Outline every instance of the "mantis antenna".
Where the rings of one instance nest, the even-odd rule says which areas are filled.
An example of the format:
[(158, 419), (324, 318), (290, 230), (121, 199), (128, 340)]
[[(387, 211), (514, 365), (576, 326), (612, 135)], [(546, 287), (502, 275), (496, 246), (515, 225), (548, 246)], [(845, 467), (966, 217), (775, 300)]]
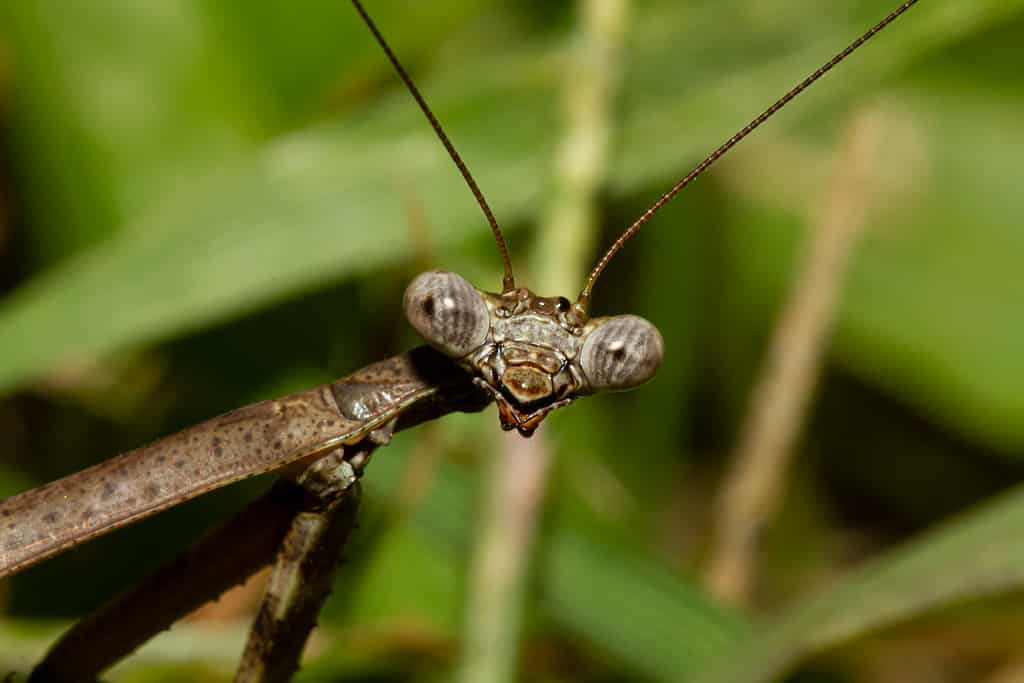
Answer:
[[(700, 162), (632, 223), (615, 241), (600, 258), (589, 275), (573, 307), (577, 320), (587, 319), (592, 290), (596, 281), (624, 244), (661, 208), (684, 188), (702, 174), (737, 144), (787, 105), (791, 101), (918, 2), (918, 0), (907, 0), (888, 15), (785, 94)], [(489, 222), (504, 263), (503, 292), (507, 293), (516, 288), (508, 251), (500, 228), (488, 204), (466, 165), (456, 150), (433, 113), (359, 0), (351, 1), (421, 109), (461, 173)]]
[(812, 84), (913, 6), (918, 0), (908, 0), (863, 34), (821, 67), (808, 76), (710, 154), (664, 194), (631, 225), (621, 235), (608, 249), (598, 261), (588, 277), (574, 307), (583, 317), (587, 315), (593, 285), (611, 260), (628, 240), (665, 204), (678, 194), (682, 189), (698, 177), (739, 142), (771, 117)]
[(483, 194), (469, 170), (423, 97), (364, 8), (359, 0), (352, 0), (353, 5), (394, 67), (398, 75), (417, 103), (433, 129), (462, 175), (489, 223), (504, 263), (503, 294), (515, 290), (515, 282), (508, 250), (501, 230)]

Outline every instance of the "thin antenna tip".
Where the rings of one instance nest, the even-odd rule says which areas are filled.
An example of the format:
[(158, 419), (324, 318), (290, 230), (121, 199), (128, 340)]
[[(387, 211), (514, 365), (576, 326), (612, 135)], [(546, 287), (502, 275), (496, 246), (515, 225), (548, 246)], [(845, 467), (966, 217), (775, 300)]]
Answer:
[(703, 173), (736, 145), (824, 75), (913, 6), (919, 0), (907, 0), (795, 86), (706, 157), (662, 196), (622, 233), (600, 258), (588, 277), (577, 304), (585, 310), (588, 306), (591, 289), (608, 264), (621, 248), (639, 229), (656, 212), (691, 182)]

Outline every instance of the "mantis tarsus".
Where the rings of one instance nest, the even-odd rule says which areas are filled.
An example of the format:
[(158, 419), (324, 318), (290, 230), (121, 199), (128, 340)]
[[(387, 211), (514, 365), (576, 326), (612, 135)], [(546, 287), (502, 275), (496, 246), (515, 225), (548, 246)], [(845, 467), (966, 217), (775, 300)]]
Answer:
[(651, 377), (662, 360), (663, 344), (656, 327), (634, 315), (591, 320), (588, 310), (594, 283), (623, 244), (662, 206), (774, 113), (915, 3), (909, 0), (768, 108), (696, 166), (631, 225), (597, 262), (575, 302), (561, 297), (540, 297), (517, 285), (501, 231), (476, 183), (412, 82), (358, 1), (352, 1), (433, 126), (475, 195), (493, 231), (505, 265), (501, 293), (484, 295), (458, 275), (436, 271), (418, 277), (406, 291), (405, 308), (410, 322), (433, 347), (372, 366), (334, 384), (234, 411), (98, 466), (0, 503), (0, 521), (5, 526), (0, 548), (0, 576), (10, 574), (83, 541), (229, 483), (261, 473), (287, 468), (301, 478), (301, 468), (346, 446), (345, 458), (359, 457), (386, 441), (392, 430), (454, 409), (478, 409), (493, 399), (498, 404), (502, 427), (529, 436), (549, 413), (582, 395), (637, 386)]

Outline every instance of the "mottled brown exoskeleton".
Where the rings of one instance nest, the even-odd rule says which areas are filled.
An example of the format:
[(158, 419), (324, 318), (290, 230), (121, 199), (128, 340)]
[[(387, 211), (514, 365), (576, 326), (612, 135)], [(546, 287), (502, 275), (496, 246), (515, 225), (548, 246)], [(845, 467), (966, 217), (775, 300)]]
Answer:
[(503, 430), (517, 429), (522, 436), (530, 436), (548, 413), (573, 401), (577, 397), (605, 391), (625, 390), (640, 385), (652, 377), (662, 362), (664, 346), (660, 332), (649, 322), (635, 315), (588, 319), (564, 297), (539, 297), (526, 288), (514, 288), (501, 294), (480, 292), (457, 273), (433, 271), (419, 275), (407, 288), (404, 300), (406, 317), (425, 341), (455, 360), (474, 376), (474, 382), (494, 396)]

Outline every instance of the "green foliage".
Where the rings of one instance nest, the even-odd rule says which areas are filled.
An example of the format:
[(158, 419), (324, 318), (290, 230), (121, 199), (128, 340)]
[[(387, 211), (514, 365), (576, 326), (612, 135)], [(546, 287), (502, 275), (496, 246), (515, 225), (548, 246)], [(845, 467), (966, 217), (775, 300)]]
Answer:
[[(596, 313), (636, 311), (662, 327), (669, 352), (663, 372), (648, 386), (627, 395), (589, 399), (553, 416), (544, 430), (559, 458), (531, 585), (524, 676), (554, 680), (684, 680), (703, 671), (713, 681), (765, 680), (830, 647), (938, 607), (1022, 585), (1013, 539), (1024, 504), (1017, 493), (839, 578), (815, 599), (777, 591), (789, 566), (763, 578), (768, 603), (788, 603), (765, 626), (712, 600), (696, 580), (714, 495), (707, 452), (724, 455), (809, 224), (819, 215), (843, 133), (854, 113), (868, 108), (885, 123), (866, 240), (854, 261), (804, 459), (818, 499), (831, 501), (808, 525), (817, 538), (771, 537), (772, 555), (796, 556), (806, 542), (840, 547), (825, 566), (799, 569), (810, 577), (843, 566), (851, 529), (881, 544), (986, 497), (1019, 477), (1024, 441), (1024, 282), (1017, 263), (1024, 250), (1024, 197), (1018, 190), (1024, 84), (1017, 73), (1024, 0), (977, 0), (967, 3), (925, 2), (773, 121), (647, 225), (594, 290)], [(340, 375), (416, 343), (400, 317), (403, 284), (423, 266), (459, 270), (483, 288), (498, 289), (500, 262), (473, 198), (346, 1), (309, 0), (291, 3), (167, 0), (142, 3), (27, 0), (0, 5), (0, 115), (5, 140), (0, 245), (6, 292), (0, 302), (0, 489), (6, 494), (61, 475), (219, 412)], [(763, 3), (650, 1), (635, 3), (599, 243), (608, 241), (699, 159), (885, 12), (890, 0), (820, 4), (797, 0)], [(497, 450), (495, 416), (489, 411), (404, 435), (376, 455), (367, 475), (365, 521), (324, 617), (324, 634), (300, 680), (325, 681), (351, 675), (430, 680), (451, 670), (458, 645), (467, 552), (474, 528), (477, 466)], [(442, 0), (429, 3), (369, 2), (369, 8), (435, 109), (506, 227), (514, 259), (525, 255), (546, 204), (561, 130), (560, 87), (575, 24), (572, 4)], [(25, 573), (5, 587), (17, 635), (0, 632), (0, 669), (21, 668), (51, 635), (23, 635), (22, 623), (73, 615), (147, 571), (253, 492), (252, 485), (213, 497)], [(194, 680), (225, 680), (238, 625), (217, 637), (195, 637), (207, 624), (178, 628), (114, 680), (158, 680), (196, 665)], [(532, 264), (516, 260), (521, 279)]]

